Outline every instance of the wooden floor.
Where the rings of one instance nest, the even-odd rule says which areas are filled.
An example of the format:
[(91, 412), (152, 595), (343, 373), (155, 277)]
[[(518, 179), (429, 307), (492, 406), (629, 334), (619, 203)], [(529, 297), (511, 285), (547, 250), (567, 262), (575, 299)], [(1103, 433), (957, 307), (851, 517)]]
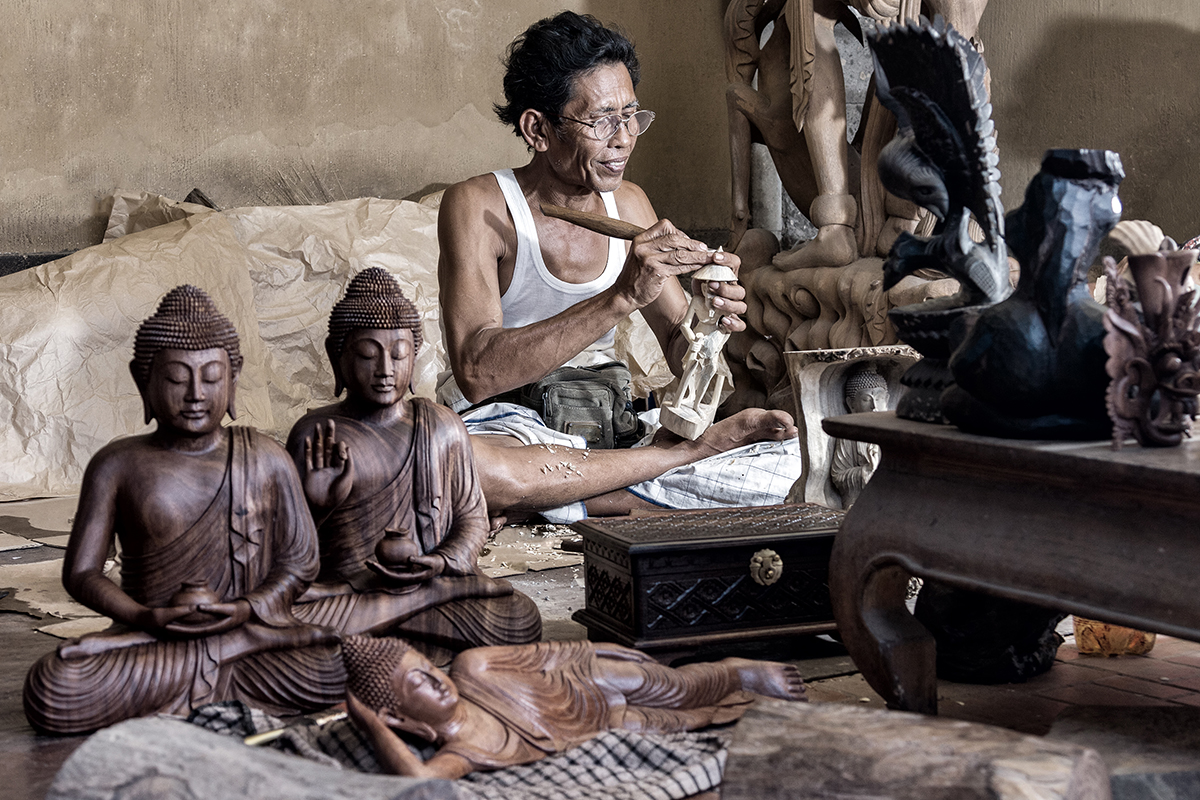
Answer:
[[(1200, 705), (1200, 644), (1160, 636), (1150, 655), (1110, 658), (1081, 656), (1070, 641), (1061, 648), (1053, 670), (1024, 684), (986, 687), (941, 682), (939, 689), (940, 714), (958, 719), (994, 724), (1028, 733), (1044, 734), (1058, 715), (1072, 706), (1111, 706)], [(19, 800), (42, 798), (61, 764), (82, 741), (83, 737), (54, 738), (35, 735), (22, 715), (21, 694), (24, 675), (33, 660), (57, 646), (58, 640), (34, 630), (45, 622), (14, 610), (6, 610), (0, 600), (0, 763), (4, 764), (0, 798)], [(814, 702), (851, 703), (883, 708), (882, 700), (871, 690), (836, 643), (811, 639), (797, 642), (783, 656), (797, 664), (809, 684), (809, 698)], [(564, 568), (517, 577), (513, 582), (538, 602), (545, 618), (548, 638), (580, 638), (582, 629), (568, 618), (584, 602), (577, 569)]]
[[(1021, 685), (979, 686), (939, 681), (939, 714), (946, 717), (996, 725), (1036, 735), (1045, 734), (1059, 714), (1071, 706), (1200, 706), (1200, 644), (1160, 635), (1153, 650), (1145, 656), (1100, 657), (1080, 654), (1071, 640), (1061, 646), (1053, 669)], [(881, 698), (874, 693), (858, 673), (810, 682), (809, 699), (818, 702), (860, 703), (869, 707), (885, 707)]]

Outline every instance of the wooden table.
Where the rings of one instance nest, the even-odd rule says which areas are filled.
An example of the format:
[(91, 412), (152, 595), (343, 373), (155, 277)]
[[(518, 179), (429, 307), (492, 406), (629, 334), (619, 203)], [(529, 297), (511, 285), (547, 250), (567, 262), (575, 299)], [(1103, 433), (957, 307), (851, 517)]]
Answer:
[(1132, 443), (1115, 452), (1109, 442), (1056, 442), (1009, 440), (965, 434), (955, 428), (897, 419), (891, 412), (847, 415), (824, 420), (825, 430), (832, 436), (876, 443), (882, 448), (880, 466), (846, 517), (833, 548), (829, 572), (834, 614), (848, 651), (868, 682), (894, 708), (933, 714), (937, 712), (934, 638), (907, 610), (903, 599), (910, 575), (936, 579), (951, 585), (1200, 642), (1200, 441), (1163, 449), (1142, 449)]

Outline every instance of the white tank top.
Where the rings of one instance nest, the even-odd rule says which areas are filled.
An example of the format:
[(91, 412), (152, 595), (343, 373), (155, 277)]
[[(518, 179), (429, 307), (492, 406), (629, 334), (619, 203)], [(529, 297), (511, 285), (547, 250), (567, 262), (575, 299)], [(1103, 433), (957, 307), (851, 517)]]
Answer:
[[(517, 328), (545, 320), (581, 301), (597, 294), (614, 284), (623, 267), (626, 256), (625, 244), (621, 239), (610, 238), (608, 261), (602, 274), (591, 281), (577, 284), (563, 281), (551, 274), (545, 264), (530, 208), (511, 169), (494, 172), (513, 220), (517, 239), (517, 251), (512, 279), (501, 299), (504, 328)], [(614, 327), (566, 364), (571, 366), (588, 366), (616, 360)], [(439, 402), (461, 413), (472, 405), (462, 395), (451, 372), (448, 368), (439, 377), (436, 393)], [(619, 219), (615, 199), (611, 192), (601, 194), (608, 217)]]
[[(552, 275), (545, 264), (530, 208), (511, 169), (494, 172), (514, 223), (517, 239), (517, 248), (511, 284), (501, 298), (504, 328), (523, 327), (552, 317), (581, 301), (596, 295), (614, 284), (623, 267), (626, 256), (624, 241), (610, 237), (608, 260), (604, 270), (596, 279), (583, 283), (568, 283)], [(589, 361), (588, 351), (610, 350), (615, 344), (615, 327), (579, 354)], [(612, 192), (600, 193), (609, 217), (619, 219), (616, 203)], [(578, 365), (578, 357), (567, 363)]]

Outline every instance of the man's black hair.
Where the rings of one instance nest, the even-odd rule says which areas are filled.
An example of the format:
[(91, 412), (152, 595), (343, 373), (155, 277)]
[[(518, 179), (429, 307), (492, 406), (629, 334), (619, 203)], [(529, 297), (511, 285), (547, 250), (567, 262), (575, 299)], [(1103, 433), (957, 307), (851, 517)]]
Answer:
[(640, 80), (639, 64), (633, 43), (620, 31), (606, 27), (593, 16), (565, 11), (533, 24), (510, 44), (504, 61), (506, 72), (503, 81), (506, 105), (495, 104), (494, 109), (501, 121), (512, 126), (520, 138), (519, 118), (527, 108), (557, 117), (570, 99), (576, 76), (602, 65), (621, 63), (628, 69), (634, 88)]

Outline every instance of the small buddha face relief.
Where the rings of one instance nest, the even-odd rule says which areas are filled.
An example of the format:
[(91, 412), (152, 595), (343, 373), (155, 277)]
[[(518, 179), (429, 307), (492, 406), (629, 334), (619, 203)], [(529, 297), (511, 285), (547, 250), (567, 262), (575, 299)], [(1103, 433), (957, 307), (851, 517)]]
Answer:
[(853, 413), (860, 413), (886, 410), (888, 401), (888, 393), (886, 389), (881, 387), (872, 388), (859, 390), (854, 396), (847, 398), (846, 403), (849, 411)]
[(445, 673), (435, 667), (422, 655), (414, 650), (410, 650), (405, 653), (393, 674), (393, 691), (403, 704), (400, 713), (417, 721), (434, 726), (451, 719), (459, 699), (455, 685)]
[(146, 400), (160, 428), (170, 428), (185, 434), (197, 436), (211, 433), (219, 428), (228, 407), (234, 380), (228, 354), (223, 347), (200, 350), (162, 349), (155, 354), (146, 390)]
[(415, 357), (412, 332), (407, 329), (361, 329), (351, 332), (346, 339), (340, 359), (342, 375), (349, 397), (381, 406), (393, 405), (401, 400), (411, 380)]

